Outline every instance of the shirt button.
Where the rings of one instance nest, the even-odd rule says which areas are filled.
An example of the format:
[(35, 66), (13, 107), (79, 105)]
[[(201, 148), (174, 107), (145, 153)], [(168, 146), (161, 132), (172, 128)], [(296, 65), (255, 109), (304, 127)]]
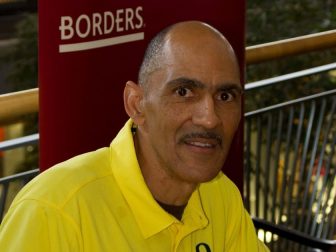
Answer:
[(177, 234), (179, 230), (177, 226), (175, 225), (177, 224), (173, 224), (171, 227), (172, 232), (175, 234)]

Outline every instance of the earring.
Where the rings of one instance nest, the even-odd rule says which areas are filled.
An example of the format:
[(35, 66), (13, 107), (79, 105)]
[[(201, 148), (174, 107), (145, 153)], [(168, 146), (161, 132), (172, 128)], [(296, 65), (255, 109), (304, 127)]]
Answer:
[(135, 124), (133, 124), (131, 128), (131, 131), (134, 135), (136, 133), (137, 129), (137, 125)]

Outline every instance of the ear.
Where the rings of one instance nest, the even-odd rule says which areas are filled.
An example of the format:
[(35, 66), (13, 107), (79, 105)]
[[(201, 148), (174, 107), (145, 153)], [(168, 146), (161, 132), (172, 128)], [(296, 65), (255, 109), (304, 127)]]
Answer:
[(133, 122), (137, 125), (142, 125), (144, 122), (144, 115), (142, 109), (143, 90), (142, 87), (131, 81), (128, 81), (125, 86), (124, 91), (123, 100), (124, 98), (124, 107), (126, 112), (130, 118), (132, 118)]

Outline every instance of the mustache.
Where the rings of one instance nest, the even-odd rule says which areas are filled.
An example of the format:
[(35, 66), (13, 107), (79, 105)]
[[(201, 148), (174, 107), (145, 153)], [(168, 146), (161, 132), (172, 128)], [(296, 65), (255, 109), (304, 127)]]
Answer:
[(182, 143), (191, 139), (198, 138), (209, 139), (214, 140), (218, 143), (217, 144), (221, 146), (223, 141), (221, 136), (218, 134), (214, 132), (210, 131), (206, 131), (204, 132), (194, 132), (188, 133), (184, 135), (181, 137), (179, 142)]

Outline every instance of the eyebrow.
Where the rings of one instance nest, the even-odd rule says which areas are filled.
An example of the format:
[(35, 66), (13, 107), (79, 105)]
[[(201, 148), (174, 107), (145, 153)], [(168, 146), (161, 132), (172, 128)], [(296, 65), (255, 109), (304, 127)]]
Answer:
[(193, 79), (185, 77), (179, 77), (179, 78), (172, 80), (168, 82), (168, 85), (185, 85), (200, 88), (202, 89), (205, 88), (205, 84), (195, 79)]
[[(189, 78), (185, 77), (179, 77), (179, 78), (172, 80), (167, 83), (169, 85), (184, 85), (196, 88), (204, 89), (206, 88), (206, 84), (196, 79)], [(224, 83), (220, 84), (217, 88), (217, 90), (235, 90), (241, 94), (243, 93), (243, 89), (241, 85), (237, 83), (229, 82), (228, 83)]]

